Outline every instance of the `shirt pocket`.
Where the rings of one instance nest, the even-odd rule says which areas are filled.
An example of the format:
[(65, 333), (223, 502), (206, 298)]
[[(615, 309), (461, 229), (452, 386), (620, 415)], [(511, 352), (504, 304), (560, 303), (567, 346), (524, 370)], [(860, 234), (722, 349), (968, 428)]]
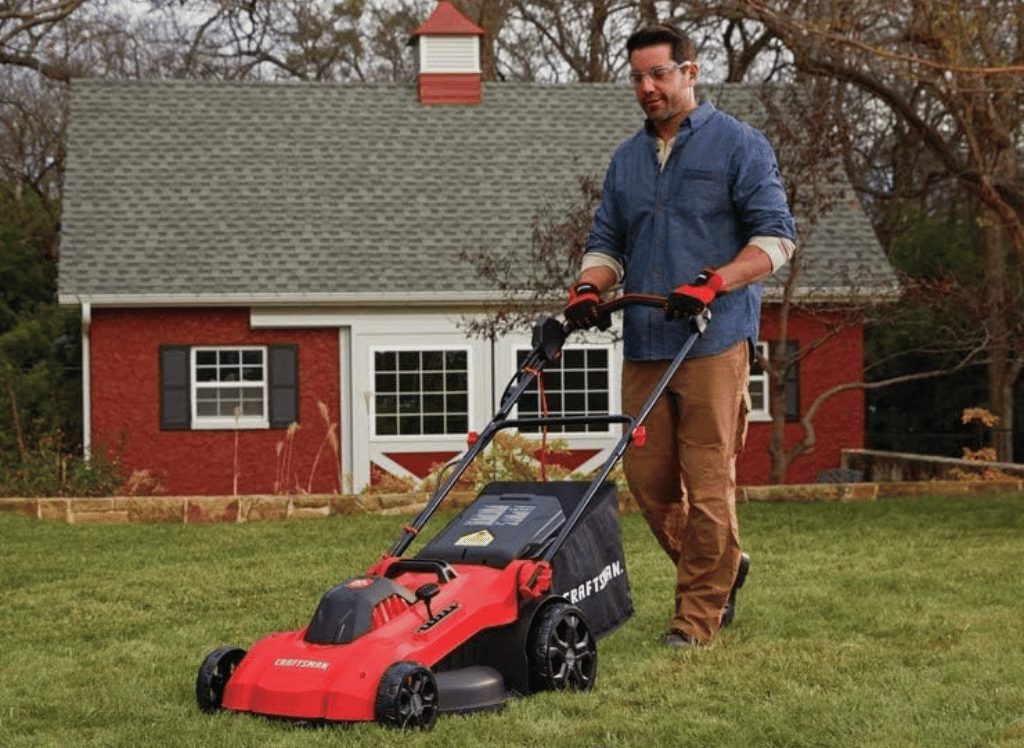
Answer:
[(684, 169), (672, 189), (669, 202), (673, 213), (678, 216), (692, 219), (705, 220), (728, 213), (732, 214), (732, 204), (725, 174), (717, 171), (692, 169)]

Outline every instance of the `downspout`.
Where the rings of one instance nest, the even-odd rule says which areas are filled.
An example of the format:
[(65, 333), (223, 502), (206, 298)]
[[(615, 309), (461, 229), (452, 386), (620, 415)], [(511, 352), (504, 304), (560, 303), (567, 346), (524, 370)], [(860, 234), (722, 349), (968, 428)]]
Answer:
[(82, 302), (81, 309), (81, 317), (82, 391), (83, 408), (82, 413), (83, 441), (83, 457), (87, 462), (91, 456), (91, 361), (90, 342), (91, 306), (90, 302)]

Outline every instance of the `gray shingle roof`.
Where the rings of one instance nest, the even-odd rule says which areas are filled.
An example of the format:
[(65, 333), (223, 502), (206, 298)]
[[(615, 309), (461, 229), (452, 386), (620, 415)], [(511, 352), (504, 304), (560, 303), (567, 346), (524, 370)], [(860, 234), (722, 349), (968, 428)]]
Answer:
[[(485, 247), (515, 254), (530, 245), (531, 223), (545, 202), (566, 200), (575, 193), (579, 174), (602, 174), (615, 147), (641, 125), (641, 115), (629, 86), (597, 84), (555, 85), (485, 82), (482, 106), (421, 106), (410, 84), (345, 85), (194, 81), (120, 82), (76, 81), (71, 108), (59, 287), (62, 300), (212, 300), (255, 296), (279, 300), (329, 300), (364, 295), (443, 294), (478, 298), (493, 290), (459, 254)], [(804, 278), (809, 285), (835, 285), (829, 274), (845, 277), (851, 268), (865, 288), (895, 283), (869, 222), (851, 194), (848, 203), (825, 219), (806, 248), (811, 265)], [(755, 118), (761, 107), (755, 88), (728, 86), (703, 89), (727, 111)]]

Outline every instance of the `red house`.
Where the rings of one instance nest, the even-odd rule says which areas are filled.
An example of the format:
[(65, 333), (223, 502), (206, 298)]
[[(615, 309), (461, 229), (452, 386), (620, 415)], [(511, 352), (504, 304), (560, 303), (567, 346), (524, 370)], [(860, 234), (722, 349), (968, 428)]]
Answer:
[[(416, 85), (82, 80), (74, 83), (59, 280), (60, 301), (83, 309), (85, 440), (91, 449), (115, 450), (128, 470), (148, 470), (174, 495), (356, 491), (384, 473), (424, 476), (432, 465), (464, 450), (466, 434), (486, 423), (531, 331), (491, 341), (467, 336), (464, 322), (503, 299), (464, 258), (483, 249), (522, 259), (539, 212), (571, 201), (580, 175), (602, 174), (614, 147), (641, 124), (631, 88), (613, 84), (552, 85), (480, 82), (478, 29), (443, 2), (412, 40), (420, 62)], [(851, 200), (825, 215), (806, 245), (800, 293), (809, 301), (789, 317), (786, 337), (800, 350), (821, 338), (828, 325), (811, 301), (831, 302), (853, 293), (891, 297), (896, 280), (859, 205)], [(572, 412), (618, 411), (619, 350), (611, 337), (573, 339), (547, 394)], [(790, 381), (790, 440), (802, 437), (799, 417), (824, 389), (860, 376), (863, 356), (861, 330), (850, 326), (801, 361)], [(824, 403), (816, 420), (817, 448), (791, 465), (790, 482), (812, 481), (820, 470), (838, 466), (840, 449), (863, 444), (863, 398), (852, 391)], [(766, 381), (758, 374), (752, 382), (753, 420), (739, 475), (744, 484), (764, 483), (769, 473)], [(756, 88), (725, 85), (702, 89), (722, 108), (755, 120), (762, 108)], [(563, 435), (581, 467), (597, 465), (616, 434), (596, 426), (594, 431)], [(762, 338), (767, 342), (779, 336), (778, 286), (766, 287)], [(586, 126), (566, 130), (566, 111)]]

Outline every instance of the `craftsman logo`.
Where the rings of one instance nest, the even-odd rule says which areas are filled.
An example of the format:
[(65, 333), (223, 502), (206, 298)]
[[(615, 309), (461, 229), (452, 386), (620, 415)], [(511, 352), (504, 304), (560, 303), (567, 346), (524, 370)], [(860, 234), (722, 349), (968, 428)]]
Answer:
[(487, 530), (482, 530), (477, 532), (462, 536), (455, 542), (454, 546), (471, 547), (485, 547), (490, 545), (495, 540), (495, 536)]
[(372, 578), (364, 577), (351, 580), (346, 583), (345, 586), (350, 589), (361, 589), (366, 588), (372, 585), (374, 580)]
[(326, 661), (303, 659), (279, 658), (274, 663), (274, 667), (285, 668), (292, 668), (324, 671), (329, 669), (330, 663)]
[(624, 574), (624, 568), (620, 560), (606, 566), (597, 576), (587, 580), (568, 592), (566, 596), (571, 604), (576, 604), (585, 599), (604, 590), (612, 580)]

